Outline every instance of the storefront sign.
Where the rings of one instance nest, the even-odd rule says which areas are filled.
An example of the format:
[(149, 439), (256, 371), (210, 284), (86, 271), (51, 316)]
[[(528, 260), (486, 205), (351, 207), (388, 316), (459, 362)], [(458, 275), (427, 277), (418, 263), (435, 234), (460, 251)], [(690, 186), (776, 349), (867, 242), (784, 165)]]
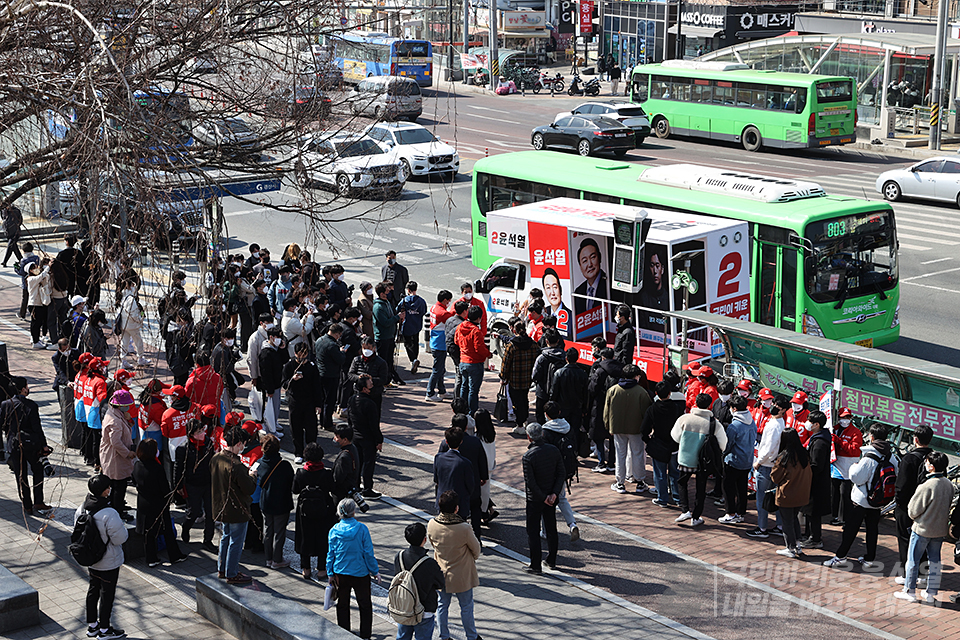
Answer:
[(880, 26), (871, 21), (861, 21), (861, 33), (865, 34), (880, 33), (896, 33), (896, 29), (891, 29)]
[(683, 25), (693, 26), (712, 27), (723, 30), (726, 16), (722, 13), (712, 13), (697, 11), (686, 11), (681, 14), (681, 21)]
[(476, 69), (487, 68), (488, 58), (487, 54), (466, 54), (460, 53), (461, 67), (464, 69)]
[(580, 34), (588, 34), (592, 32), (592, 17), (594, 4), (593, 0), (581, 0), (579, 6), (579, 30)]
[(771, 30), (778, 29), (789, 30), (793, 28), (795, 13), (779, 12), (751, 12), (749, 10), (740, 15), (739, 24), (739, 28), (744, 31), (757, 30)]
[(960, 415), (907, 402), (877, 395), (845, 387), (842, 391), (842, 400), (840, 404), (849, 408), (854, 414), (862, 416), (872, 416), (884, 423), (903, 426), (908, 429), (913, 429), (921, 424), (926, 424), (932, 427), (935, 435), (950, 439), (957, 439), (957, 426)]
[(529, 30), (545, 28), (546, 16), (545, 12), (528, 11), (503, 11), (501, 14), (501, 26), (504, 30), (513, 31)]
[(577, 21), (577, 4), (571, 0), (561, 0), (560, 5), (560, 18), (557, 27), (560, 34), (571, 34), (575, 32), (575, 25)]

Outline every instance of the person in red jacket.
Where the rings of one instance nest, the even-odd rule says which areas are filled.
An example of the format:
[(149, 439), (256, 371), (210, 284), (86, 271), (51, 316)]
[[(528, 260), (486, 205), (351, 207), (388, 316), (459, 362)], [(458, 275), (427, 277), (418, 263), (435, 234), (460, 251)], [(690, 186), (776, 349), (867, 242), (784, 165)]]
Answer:
[(755, 400), (748, 397), (752, 394), (753, 384), (751, 380), (747, 379), (742, 379), (736, 387), (738, 395), (747, 399), (748, 410), (752, 411), (756, 404)]
[(763, 429), (771, 414), (770, 410), (773, 405), (774, 399), (774, 395), (771, 389), (767, 388), (762, 388), (758, 394), (758, 398), (759, 402), (755, 405), (751, 412), (758, 429), (758, 442), (762, 435)]
[(697, 395), (699, 395), (702, 384), (699, 379), (698, 374), (701, 366), (698, 362), (694, 362), (687, 365), (688, 378), (685, 393), (685, 397), (686, 411), (689, 413), (695, 406), (695, 402)]
[(850, 468), (860, 460), (863, 443), (863, 434), (852, 422), (852, 411), (847, 407), (841, 407), (838, 416), (838, 424), (833, 425), (832, 429), (834, 450), (836, 458), (831, 468), (832, 484), (832, 513), (833, 517), (831, 524), (838, 525), (843, 524), (846, 518), (852, 511), (851, 492), (853, 484), (850, 478)]
[(155, 378), (147, 383), (139, 398), (138, 415), (138, 423), (141, 439), (153, 439), (158, 443), (158, 447), (161, 451), (165, 444), (163, 437), (161, 426), (163, 415), (167, 408), (162, 391), (170, 386)]
[(487, 314), (485, 306), (482, 300), (478, 298), (474, 295), (472, 284), (468, 283), (461, 284), (461, 298), (457, 300), (454, 304), (460, 300), (467, 301), (473, 307), (478, 307), (481, 311), (481, 317), (479, 321), (479, 328), (483, 337), (487, 336)]
[(483, 366), (486, 359), (490, 358), (491, 354), (484, 341), (484, 336), (479, 325), (483, 320), (484, 314), (481, 307), (471, 306), (468, 312), (468, 319), (456, 328), (455, 341), (460, 350), (460, 370), (463, 380), (460, 391), (460, 397), (465, 399), (468, 403), (470, 415), (476, 412), (478, 408), (480, 387), (483, 379)]
[(176, 385), (162, 391), (163, 395), (174, 396), (171, 405), (163, 414), (161, 421), (161, 431), (168, 444), (160, 457), (168, 473), (168, 479), (173, 487), (173, 466), (176, 448), (187, 441), (187, 423), (192, 419), (199, 417), (199, 406), (191, 402), (183, 386)]
[(242, 411), (231, 411), (225, 415), (225, 425), (215, 427), (211, 436), (216, 451), (222, 450), (226, 447), (226, 443), (223, 438), (224, 432), (234, 427), (240, 426), (243, 421), (244, 415)]
[(719, 393), (717, 387), (719, 381), (712, 368), (708, 366), (701, 366), (697, 373), (697, 379), (700, 385), (699, 393), (707, 394), (711, 397), (712, 403), (719, 399)]
[(196, 367), (190, 375), (185, 385), (186, 394), (193, 403), (201, 406), (212, 405), (216, 408), (218, 415), (223, 389), (223, 379), (214, 369), (211, 364), (209, 355), (204, 352), (199, 352), (196, 357)]
[(806, 407), (808, 396), (804, 391), (798, 390), (791, 399), (791, 406), (785, 415), (785, 429), (792, 429), (797, 431), (803, 446), (805, 447), (812, 433), (806, 429), (806, 423), (809, 416), (810, 412)]
[[(135, 377), (135, 373), (122, 368), (120, 368), (114, 372), (114, 379), (121, 389), (131, 393), (133, 395), (128, 382)], [(128, 407), (128, 413), (130, 416), (132, 424), (137, 424), (138, 416), (138, 406), (134, 404)], [(133, 435), (137, 435), (135, 432)]]

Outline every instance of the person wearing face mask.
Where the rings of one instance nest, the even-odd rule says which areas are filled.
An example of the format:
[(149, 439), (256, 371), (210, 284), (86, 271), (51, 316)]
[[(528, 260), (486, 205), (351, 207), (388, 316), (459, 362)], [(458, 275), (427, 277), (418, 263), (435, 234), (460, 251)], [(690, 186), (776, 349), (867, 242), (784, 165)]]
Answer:
[(687, 372), (687, 382), (685, 392), (686, 412), (690, 412), (694, 408), (697, 395), (699, 395), (701, 387), (701, 383), (698, 377), (698, 373), (701, 366), (698, 362), (688, 363), (685, 368)]
[(397, 326), (405, 317), (405, 312), (396, 313), (394, 309), (395, 305), (390, 302), (388, 296), (388, 285), (385, 281), (376, 285), (374, 289), (376, 295), (373, 308), (374, 335), (377, 345), (377, 351), (387, 364), (390, 383), (402, 386), (406, 384), (400, 377), (394, 367), (394, 351), (396, 347)]
[(734, 389), (733, 382), (725, 379), (720, 381), (717, 386), (718, 398), (713, 402), (712, 409), (714, 416), (725, 428), (730, 425), (733, 418), (732, 400)]
[[(762, 426), (758, 423), (758, 435), (760, 439), (753, 467), (756, 474), (756, 504), (758, 515), (757, 529), (747, 533), (750, 538), (765, 539), (769, 537), (768, 526), (769, 513), (764, 509), (762, 503), (765, 490), (772, 488), (773, 484), (770, 478), (775, 461), (779, 453), (780, 442), (784, 426), (780, 407), (772, 402), (770, 397), (769, 415)], [(782, 532), (780, 511), (777, 511), (777, 526), (774, 532), (778, 534)], [(761, 390), (761, 398), (763, 398), (763, 392), (769, 389)], [(759, 433), (762, 428), (762, 434)]]
[[(913, 521), (909, 513), (909, 505), (919, 486), (925, 479), (924, 463), (926, 456), (932, 452), (930, 445), (933, 435), (933, 429), (928, 425), (922, 424), (916, 426), (913, 431), (913, 449), (901, 457), (896, 483), (895, 505), (894, 516), (897, 526), (898, 547), (901, 567), (907, 566)], [(901, 574), (896, 579), (896, 584), (904, 584), (905, 569), (901, 568)], [(928, 560), (924, 555), (922, 561)]]
[(466, 282), (461, 285), (461, 297), (457, 302), (461, 300), (465, 301), (472, 306), (478, 307), (481, 311), (480, 321), (478, 325), (482, 336), (486, 338), (487, 332), (487, 319), (486, 308), (482, 300), (474, 295), (472, 283)]
[(97, 357), (106, 357), (109, 349), (109, 344), (102, 328), (106, 322), (106, 317), (105, 312), (101, 309), (95, 309), (86, 323), (79, 339), (78, 349), (82, 352), (87, 352)]
[(341, 369), (338, 390), (338, 407), (342, 410), (346, 405), (347, 401), (352, 393), (352, 386), (348, 380), (349, 369), (353, 361), (361, 352), (360, 310), (356, 307), (350, 307), (344, 313), (342, 322), (344, 329), (338, 342), (340, 346), (346, 347), (344, 352), (345, 358)]
[(360, 322), (362, 335), (370, 336), (374, 336), (373, 315), (374, 289), (372, 284), (368, 282), (363, 282), (360, 284), (361, 296), (358, 301), (357, 306), (361, 313), (361, 318)]
[(251, 377), (252, 385), (254, 389), (259, 389), (259, 357), (262, 347), (267, 341), (268, 337), (267, 332), (274, 327), (274, 320), (270, 312), (260, 314), (258, 318), (259, 326), (257, 330), (251, 336), (248, 343), (247, 356), (248, 371)]
[(370, 394), (371, 399), (377, 404), (378, 408), (382, 407), (382, 401), (384, 390), (388, 380), (388, 370), (387, 363), (375, 352), (376, 344), (372, 337), (366, 335), (362, 341), (362, 351), (353, 361), (348, 372), (348, 381), (356, 390), (356, 385), (364, 374), (369, 375), (374, 382)]
[(345, 279), (345, 271), (342, 265), (336, 264), (331, 266), (331, 280), (328, 284), (328, 290), (327, 294), (331, 303), (340, 305), (344, 308), (348, 306), (348, 302), (350, 295)]
[(399, 303), (410, 279), (407, 268), (397, 261), (397, 255), (395, 251), (390, 250), (385, 253), (386, 263), (381, 270), (381, 282), (390, 282), (393, 286), (393, 294), (387, 299), (394, 309)]
[(306, 306), (306, 311), (301, 317), (297, 311), (298, 303), (297, 299), (290, 297), (283, 302), (283, 315), (281, 323), (283, 334), (287, 342), (289, 355), (293, 357), (296, 346), (302, 343), (307, 345), (307, 338), (314, 329), (316, 308), (312, 303)]
[(757, 427), (747, 407), (746, 399), (739, 395), (732, 398), (730, 403), (731, 421), (726, 429), (727, 443), (724, 452), (723, 493), (725, 500), (726, 514), (717, 520), (723, 524), (738, 524), (743, 522), (746, 514), (748, 479), (753, 459), (753, 451), (756, 441)]
[(187, 503), (187, 511), (182, 527), (181, 540), (187, 545), (190, 541), (190, 530), (200, 518), (204, 517), (203, 532), (203, 546), (207, 551), (216, 552), (218, 548), (213, 544), (214, 526), (214, 516), (212, 510), (212, 491), (210, 463), (215, 453), (215, 445), (203, 424), (198, 420), (191, 420), (187, 426), (187, 441), (176, 448), (174, 466), (175, 490), (181, 492)]
[(863, 434), (852, 422), (852, 411), (846, 407), (841, 407), (838, 416), (838, 425), (833, 426), (833, 442), (836, 459), (831, 467), (832, 489), (831, 509), (833, 517), (830, 524), (837, 526), (844, 524), (852, 510), (851, 493), (853, 486), (850, 479), (850, 471), (853, 465), (859, 461), (861, 449), (863, 445)]
[(808, 398), (807, 394), (799, 389), (790, 400), (790, 407), (785, 414), (785, 429), (792, 429), (797, 431), (803, 445), (806, 446), (811, 434), (806, 428), (807, 420), (810, 412), (805, 407)]
[(304, 342), (295, 347), (295, 357), (286, 363), (283, 368), (283, 387), (286, 392), (289, 420), (291, 427), (294, 446), (295, 462), (300, 465), (303, 461), (305, 445), (316, 442), (318, 431), (318, 417), (322, 404), (322, 398), (318, 392), (321, 385), (321, 378), (316, 364), (309, 358), (310, 349)]
[(826, 428), (826, 415), (818, 410), (808, 414), (804, 428), (798, 431), (808, 433), (807, 447), (812, 473), (810, 499), (809, 504), (801, 510), (805, 518), (805, 536), (800, 541), (799, 546), (803, 549), (823, 549), (822, 534), (822, 517), (830, 514), (830, 459), (832, 451), (832, 441), (830, 433)]
[(262, 248), (259, 254), (260, 258), (259, 264), (253, 266), (254, 272), (260, 275), (268, 287), (278, 278), (278, 268), (270, 262), (270, 252)]
[(717, 387), (719, 381), (712, 368), (708, 366), (702, 366), (697, 373), (697, 377), (700, 384), (700, 392), (710, 396), (713, 402), (719, 399), (719, 393)]
[(196, 348), (194, 325), (190, 311), (182, 308), (177, 311), (175, 320), (167, 324), (167, 333), (165, 337), (168, 341), (170, 353), (167, 362), (169, 368), (174, 377), (174, 384), (179, 385), (185, 384), (193, 364), (193, 358)]
[[(127, 368), (135, 368), (135, 366), (149, 366), (152, 362), (145, 356), (144, 343), (141, 335), (141, 331), (144, 321), (143, 308), (138, 298), (138, 286), (132, 282), (124, 290), (119, 312), (121, 325), (120, 341), (120, 353), (122, 359), (135, 354), (138, 358), (136, 364), (131, 363)], [(132, 344), (133, 350), (129, 350)]]
[(282, 438), (283, 430), (279, 421), (282, 381), (282, 368), (289, 358), (280, 327), (273, 327), (267, 330), (268, 341), (262, 345), (259, 355), (259, 364), (258, 387), (266, 396), (266, 401), (264, 405), (264, 422), (268, 432)]
[(748, 410), (752, 411), (752, 410), (755, 405), (755, 400), (750, 397), (753, 387), (753, 383), (748, 379), (742, 379), (737, 385), (736, 390), (736, 394), (748, 400), (747, 401)]
[(88, 319), (86, 312), (86, 299), (82, 296), (76, 295), (70, 300), (71, 308), (69, 319), (70, 331), (66, 335), (69, 339), (69, 343), (71, 347), (77, 347), (85, 325)]
[(192, 372), (186, 382), (185, 387), (188, 396), (193, 403), (201, 406), (212, 405), (218, 408), (218, 414), (224, 387), (223, 379), (212, 366), (210, 356), (205, 352), (200, 352), (196, 358), (196, 367)]
[(226, 328), (221, 333), (221, 339), (213, 349), (210, 359), (213, 370), (220, 376), (223, 383), (223, 391), (221, 395), (221, 401), (224, 415), (232, 410), (233, 400), (236, 396), (236, 390), (244, 381), (242, 376), (235, 371), (235, 363), (239, 357), (235, 352), (236, 330), (231, 328)]
[[(80, 354), (79, 350), (70, 346), (69, 338), (61, 338), (57, 344), (58, 351), (51, 358), (56, 374), (53, 386), (53, 390), (57, 390), (61, 387), (67, 387), (74, 379), (76, 372), (74, 365), (79, 361)], [(69, 397), (72, 405), (72, 390)]]
[(773, 391), (767, 388), (762, 388), (758, 394), (758, 401), (751, 412), (754, 420), (758, 428), (758, 439), (762, 434), (766, 423), (770, 416), (770, 411), (774, 403), (774, 396)]

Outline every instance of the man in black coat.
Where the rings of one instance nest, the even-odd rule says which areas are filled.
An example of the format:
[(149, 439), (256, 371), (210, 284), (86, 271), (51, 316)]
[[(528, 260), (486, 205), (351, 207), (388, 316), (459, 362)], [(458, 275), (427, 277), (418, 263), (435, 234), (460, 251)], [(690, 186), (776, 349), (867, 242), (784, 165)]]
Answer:
[(347, 497), (352, 490), (359, 488), (359, 454), (356, 447), (353, 443), (354, 435), (353, 427), (342, 424), (334, 432), (334, 441), (340, 448), (338, 455), (335, 459), (332, 467), (334, 483), (333, 495), (337, 503)]
[(437, 487), (437, 500), (445, 491), (452, 490), (459, 496), (459, 514), (466, 520), (470, 518), (471, 510), (471, 497), (476, 489), (479, 496), (479, 489), (475, 477), (475, 471), (473, 465), (460, 450), (462, 444), (466, 435), (464, 429), (458, 426), (451, 426), (444, 432), (445, 440), (442, 444), (440, 452), (434, 457), (434, 481)]
[(324, 430), (333, 431), (332, 416), (337, 404), (339, 384), (344, 361), (346, 357), (347, 346), (339, 345), (339, 340), (344, 331), (344, 327), (338, 321), (330, 324), (325, 335), (316, 342), (315, 349), (315, 356), (320, 379), (316, 391), (319, 396), (317, 406), (322, 409), (321, 425)]
[(289, 358), (288, 351), (280, 327), (274, 326), (267, 331), (268, 340), (263, 344), (258, 357), (259, 369), (257, 388), (263, 392), (266, 399), (263, 410), (264, 422), (270, 432), (282, 438), (283, 430), (279, 422), (281, 398), (280, 394), (283, 378), (283, 367)]
[[(41, 459), (53, 451), (48, 446), (41, 425), (38, 405), (27, 397), (30, 391), (26, 378), (16, 376), (10, 379), (17, 393), (13, 398), (0, 402), (0, 426), (5, 437), (5, 448), (9, 452), (8, 465), (18, 480), (17, 489), (26, 515), (44, 515), (53, 508), (44, 503), (43, 484), (44, 475)], [(33, 475), (33, 487), (31, 500), (31, 485), (28, 474), (30, 470)]]
[(376, 354), (376, 342), (372, 336), (365, 336), (362, 341), (362, 351), (353, 361), (347, 375), (348, 384), (355, 385), (360, 379), (361, 375), (367, 374), (373, 381), (373, 387), (370, 396), (376, 404), (378, 408), (381, 407), (384, 389), (388, 381), (389, 370), (386, 362)]
[[(904, 455), (899, 464), (896, 482), (895, 505), (894, 514), (897, 527), (897, 533), (900, 561), (900, 575), (896, 578), (898, 585), (905, 575), (905, 570), (913, 521), (908, 514), (908, 506), (919, 485), (926, 477), (924, 461), (926, 457), (932, 450), (929, 446), (933, 436), (933, 431), (929, 425), (918, 425), (914, 431), (913, 438), (914, 449)], [(922, 561), (926, 560), (925, 554)]]
[(393, 283), (393, 288), (387, 296), (391, 309), (395, 308), (403, 298), (407, 283), (409, 280), (409, 274), (407, 268), (396, 261), (397, 255), (394, 250), (388, 250), (385, 255), (388, 264), (382, 265), (381, 276), (381, 282)]
[[(468, 512), (469, 516), (465, 514), (462, 505), (459, 512), (464, 519), (469, 520), (478, 540), (480, 540), (480, 528), (483, 514), (480, 508), (481, 502), (480, 487), (489, 481), (489, 470), (487, 456), (479, 438), (467, 432), (468, 418), (466, 414), (456, 414), (451, 421), (451, 426), (463, 430), (463, 440), (459, 448), (460, 455), (471, 463), (473, 470), (473, 487), (470, 493)], [(447, 441), (440, 444), (439, 452), (443, 453), (448, 449)], [(438, 496), (443, 492), (439, 491)]]
[(631, 320), (631, 311), (629, 307), (625, 305), (620, 305), (617, 309), (616, 315), (617, 329), (614, 346), (614, 353), (613, 358), (619, 362), (623, 366), (629, 364), (633, 364), (633, 360), (637, 344), (637, 338), (636, 329)]
[(239, 385), (243, 383), (243, 378), (235, 372), (235, 365), (239, 358), (234, 348), (236, 341), (236, 329), (228, 328), (222, 329), (220, 342), (212, 349), (211, 363), (215, 372), (221, 376), (226, 394), (224, 400), (228, 409), (232, 408), (232, 401), (236, 396), (236, 391)]
[[(404, 532), (405, 539), (410, 546), (396, 555), (395, 560), (395, 575), (405, 570), (412, 571), (420, 602), (424, 610), (424, 614), (435, 614), (438, 606), (438, 590), (443, 590), (445, 586), (445, 581), (443, 572), (434, 558), (427, 557), (427, 552), (424, 547), (426, 539), (426, 526), (419, 522), (406, 525)], [(421, 626), (429, 624), (430, 634), (432, 638), (433, 620), (435, 616), (426, 617), (417, 627), (400, 625), (399, 634), (407, 633), (404, 637), (414, 638), (414, 629), (419, 630)]]
[(833, 447), (832, 436), (826, 428), (826, 415), (819, 411), (813, 411), (808, 416), (807, 421), (812, 434), (807, 444), (812, 474), (810, 503), (801, 509), (806, 521), (806, 536), (800, 542), (801, 548), (822, 548), (822, 516), (827, 515), (831, 512), (831, 465), (830, 460)]
[(373, 479), (377, 453), (381, 452), (384, 440), (380, 427), (380, 411), (372, 398), (373, 380), (369, 375), (362, 374), (357, 381), (354, 394), (348, 402), (348, 421), (354, 432), (354, 441), (358, 454), (358, 464), (363, 486), (362, 497), (369, 499), (379, 499), (381, 494), (373, 489)]
[(600, 358), (591, 369), (588, 386), (589, 408), (588, 413), (589, 423), (588, 427), (590, 437), (597, 447), (598, 463), (593, 471), (602, 472), (613, 471), (615, 460), (615, 448), (612, 435), (607, 431), (603, 416), (606, 394), (607, 390), (619, 381), (623, 374), (623, 368), (620, 362), (614, 359), (614, 350), (606, 346), (599, 353)]
[(548, 548), (546, 563), (551, 569), (555, 568), (558, 551), (558, 539), (556, 519), (556, 507), (559, 495), (565, 479), (565, 470), (561, 453), (555, 446), (545, 443), (543, 439), (543, 428), (537, 423), (529, 423), (527, 427), (527, 436), (530, 443), (522, 458), (522, 465), (525, 488), (526, 506), (526, 530), (529, 543), (531, 564), (524, 569), (529, 573), (540, 574), (542, 560), (540, 534), (541, 521), (546, 535)]
[(586, 410), (587, 392), (589, 384), (588, 374), (578, 365), (579, 353), (576, 347), (570, 347), (565, 353), (566, 365), (556, 371), (551, 391), (551, 399), (559, 405), (562, 417), (571, 425), (571, 434), (576, 434), (578, 449), (585, 436), (583, 429), (583, 416)]
[(317, 413), (320, 397), (317, 391), (321, 383), (316, 364), (309, 359), (309, 346), (301, 341), (295, 347), (295, 357), (283, 366), (283, 386), (286, 391), (289, 419), (294, 443), (295, 463), (302, 464), (305, 445), (317, 442), (318, 424)]

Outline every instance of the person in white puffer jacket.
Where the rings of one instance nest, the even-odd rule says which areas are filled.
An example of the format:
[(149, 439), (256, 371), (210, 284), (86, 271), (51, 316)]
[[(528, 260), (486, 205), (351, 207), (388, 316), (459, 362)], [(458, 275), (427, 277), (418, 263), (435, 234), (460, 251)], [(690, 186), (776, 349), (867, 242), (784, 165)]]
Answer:
[[(148, 366), (152, 363), (145, 355), (144, 344), (141, 333), (144, 322), (143, 308), (137, 297), (138, 287), (135, 282), (130, 282), (124, 291), (120, 306), (120, 320), (121, 325), (120, 342), (120, 348), (121, 358), (125, 359), (135, 353), (139, 357), (136, 364), (130, 363), (128, 368), (133, 368), (137, 365)], [(133, 351), (129, 350), (132, 344)]]

